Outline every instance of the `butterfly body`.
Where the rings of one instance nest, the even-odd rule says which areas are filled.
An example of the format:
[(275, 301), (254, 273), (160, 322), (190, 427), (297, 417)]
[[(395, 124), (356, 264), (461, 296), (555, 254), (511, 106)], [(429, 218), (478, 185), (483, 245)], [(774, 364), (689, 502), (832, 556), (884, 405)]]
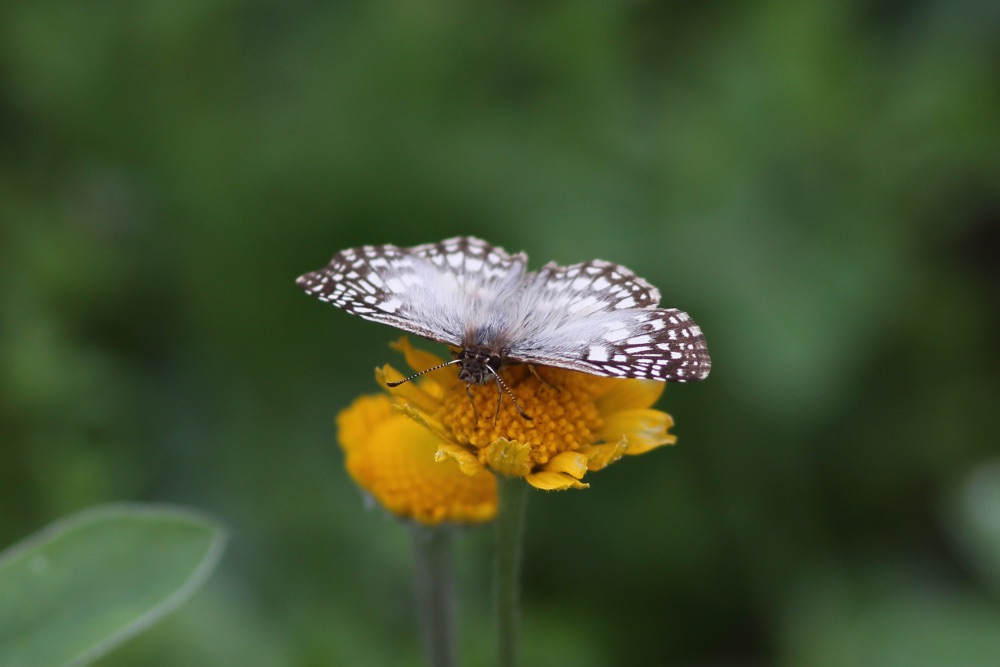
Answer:
[(536, 272), (528, 272), (525, 253), (512, 254), (473, 237), (458, 237), (404, 249), (393, 245), (369, 246), (341, 251), (324, 268), (302, 275), (296, 282), (307, 293), (358, 316), (459, 348), (456, 358), (460, 379), (471, 385), (487, 382), (503, 364), (516, 363), (555, 367), (612, 377), (629, 377), (684, 382), (705, 379), (712, 365), (701, 329), (682, 310), (659, 308), (659, 290), (621, 265), (595, 260), (564, 267), (551, 262)]
[(455, 359), (459, 367), (458, 379), (469, 384), (482, 384), (492, 379), (503, 365), (506, 356), (502, 350), (496, 350), (486, 347), (474, 345), (468, 345), (461, 348), (455, 355)]

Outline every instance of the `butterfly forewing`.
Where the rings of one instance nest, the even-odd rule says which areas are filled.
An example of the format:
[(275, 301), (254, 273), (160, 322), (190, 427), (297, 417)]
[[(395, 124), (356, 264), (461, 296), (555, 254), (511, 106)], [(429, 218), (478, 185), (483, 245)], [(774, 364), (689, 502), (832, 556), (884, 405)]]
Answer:
[(441, 342), (458, 345), (457, 340), (438, 324), (425, 318), (414, 318), (412, 314), (426, 307), (421, 301), (425, 291), (419, 284), (423, 260), (416, 261), (409, 250), (390, 245), (382, 245), (348, 249), (336, 254), (326, 267), (300, 276), (296, 282), (305, 292), (352, 314)]
[(580, 316), (599, 311), (657, 307), (661, 296), (656, 288), (623, 266), (600, 260), (593, 260), (565, 267), (550, 262), (535, 275), (532, 292), (534, 301), (545, 308), (563, 312), (570, 316)]
[(343, 251), (334, 256), (326, 267), (299, 277), (297, 284), (307, 293), (363, 318), (391, 325), (399, 329), (451, 345), (462, 345), (469, 323), (490, 309), (498, 294), (518, 286), (524, 273), (526, 258), (523, 253), (511, 256), (502, 249), (469, 236), (408, 248), (400, 248), (393, 245), (367, 246)]
[(462, 295), (466, 299), (475, 298), (475, 291), (483, 288), (502, 289), (505, 285), (520, 282), (526, 267), (527, 257), (523, 252), (511, 256), (502, 248), (473, 237), (455, 237), (436, 243), (416, 246), (408, 250), (414, 255), (430, 262), (437, 270), (454, 275), (459, 284), (472, 290)]

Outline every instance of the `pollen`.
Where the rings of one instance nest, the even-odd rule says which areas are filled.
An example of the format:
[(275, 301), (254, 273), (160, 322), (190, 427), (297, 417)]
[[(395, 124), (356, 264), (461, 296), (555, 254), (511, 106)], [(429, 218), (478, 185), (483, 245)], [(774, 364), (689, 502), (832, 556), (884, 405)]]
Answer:
[(509, 395), (492, 382), (467, 387), (462, 383), (456, 383), (445, 392), (437, 417), (457, 444), (474, 449), (481, 462), (486, 463), (489, 446), (500, 438), (530, 446), (530, 468), (543, 466), (559, 453), (579, 451), (597, 441), (603, 422), (598, 410), (597, 399), (601, 392), (601, 377), (546, 367), (531, 369), (526, 366), (516, 366), (501, 372), (501, 377), (516, 399), (527, 419), (520, 413)]

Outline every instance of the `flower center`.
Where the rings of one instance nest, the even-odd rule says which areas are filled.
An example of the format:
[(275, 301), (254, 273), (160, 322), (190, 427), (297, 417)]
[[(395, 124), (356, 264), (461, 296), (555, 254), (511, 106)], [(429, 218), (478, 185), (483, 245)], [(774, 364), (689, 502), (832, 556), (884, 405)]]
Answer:
[(500, 375), (531, 420), (525, 419), (519, 414), (508, 395), (500, 392), (495, 382), (467, 386), (460, 381), (446, 390), (437, 417), (458, 444), (478, 448), (480, 460), (486, 463), (484, 449), (500, 438), (531, 445), (531, 466), (545, 465), (554, 455), (567, 451), (576, 451), (597, 441), (596, 433), (602, 425), (595, 400), (599, 390), (599, 378), (586, 374), (545, 367), (536, 367), (537, 377), (527, 366), (517, 366), (502, 370)]

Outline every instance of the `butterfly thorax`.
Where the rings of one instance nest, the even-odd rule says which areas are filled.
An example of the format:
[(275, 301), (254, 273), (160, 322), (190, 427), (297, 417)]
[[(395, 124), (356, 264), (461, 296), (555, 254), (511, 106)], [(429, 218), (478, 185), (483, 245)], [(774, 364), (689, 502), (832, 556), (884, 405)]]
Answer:
[(500, 368), (503, 362), (503, 357), (496, 350), (480, 346), (468, 346), (454, 353), (455, 358), (459, 363), (459, 369), (458, 376), (460, 380), (469, 384), (483, 384), (493, 377)]

